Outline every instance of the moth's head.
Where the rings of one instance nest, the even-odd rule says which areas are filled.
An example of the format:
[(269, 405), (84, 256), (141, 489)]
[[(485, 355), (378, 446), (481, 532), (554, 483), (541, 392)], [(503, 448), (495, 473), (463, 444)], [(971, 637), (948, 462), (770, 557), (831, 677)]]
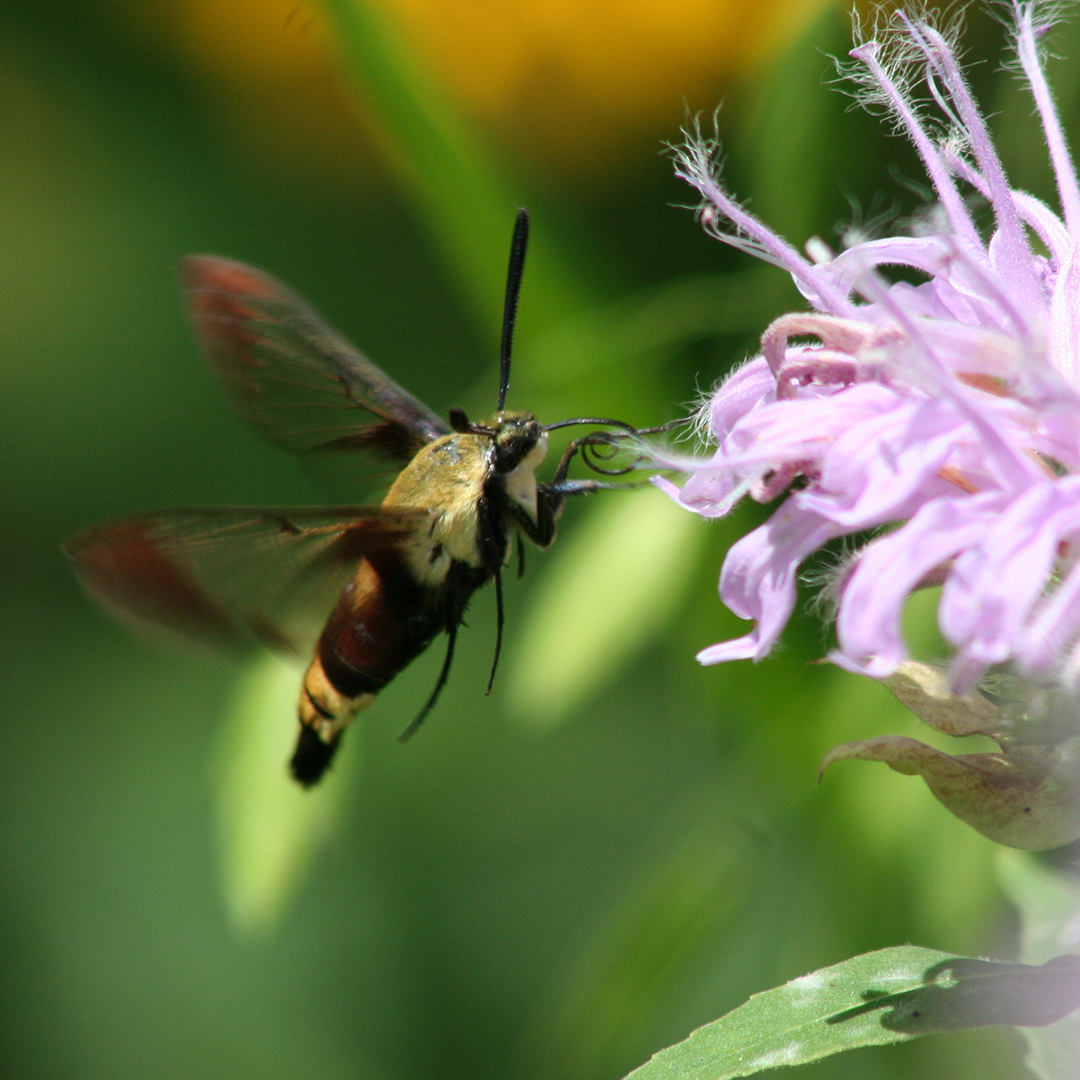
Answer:
[(451, 409), (450, 422), (455, 431), (487, 436), (492, 442), (492, 462), (497, 472), (504, 474), (510, 473), (524, 463), (528, 469), (534, 469), (543, 461), (547, 451), (547, 434), (543, 427), (531, 413), (523, 411), (499, 411), (481, 423), (472, 423), (461, 409)]

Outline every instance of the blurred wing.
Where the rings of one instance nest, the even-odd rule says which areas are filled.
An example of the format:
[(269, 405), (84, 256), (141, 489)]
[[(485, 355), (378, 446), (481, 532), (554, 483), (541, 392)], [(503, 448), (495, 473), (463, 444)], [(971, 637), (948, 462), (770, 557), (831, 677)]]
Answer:
[(341, 458), (341, 451), (366, 451), (370, 458), (406, 464), (424, 444), (451, 432), (442, 419), (391, 379), (336, 332), (309, 305), (276, 279), (244, 264), (212, 256), (190, 256), (181, 263), (181, 277), (194, 332), (229, 401), (278, 445), (299, 453), (316, 452), (319, 471), (345, 471), (355, 463)]
[(319, 633), (339, 594), (365, 555), (397, 547), (427, 516), (425, 511), (384, 511), (378, 507), (363, 506), (305, 510), (265, 508), (186, 509), (124, 519), (80, 533), (64, 546), (87, 590), (116, 614), (139, 627), (167, 631), (214, 645), (225, 652), (236, 653), (258, 640), (274, 650), (305, 655)]

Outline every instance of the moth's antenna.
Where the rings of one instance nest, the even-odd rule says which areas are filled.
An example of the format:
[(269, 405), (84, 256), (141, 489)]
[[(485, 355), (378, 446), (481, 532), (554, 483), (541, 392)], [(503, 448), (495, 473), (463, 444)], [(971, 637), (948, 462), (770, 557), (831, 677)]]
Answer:
[(503, 411), (509, 383), (511, 354), (516, 313), (527, 247), (529, 227), (529, 217), (526, 209), (521, 208), (518, 212), (513, 232), (506, 287), (500, 356), (500, 386), (497, 411)]

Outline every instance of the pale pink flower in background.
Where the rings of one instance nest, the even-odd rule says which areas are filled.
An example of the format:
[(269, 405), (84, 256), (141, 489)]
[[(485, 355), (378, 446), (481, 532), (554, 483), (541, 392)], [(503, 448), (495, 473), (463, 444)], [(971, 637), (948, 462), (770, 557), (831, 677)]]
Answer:
[[(793, 612), (800, 564), (825, 544), (853, 533), (871, 537), (839, 566), (830, 588), (836, 608), (837, 664), (879, 678), (890, 676), (909, 657), (900, 627), (902, 605), (914, 589), (940, 583), (939, 629), (954, 649), (948, 679), (954, 693), (967, 692), (991, 666), (1008, 663), (1033, 676), (1074, 687), (1080, 682), (1080, 208), (1077, 177), (1042, 69), (1039, 43), (1051, 23), (1037, 4), (1013, 1), (1017, 66), (1031, 91), (1057, 181), (1058, 210), (1011, 187), (956, 59), (953, 41), (923, 17), (897, 13), (875, 37), (858, 41), (850, 70), (864, 103), (881, 108), (914, 143), (939, 200), (911, 234), (858, 242), (838, 255), (812, 240), (806, 258), (743, 209), (720, 185), (715, 142), (693, 134), (677, 152), (677, 172), (703, 195), (702, 221), (710, 234), (788, 270), (812, 309), (780, 317), (763, 333), (761, 353), (730, 376), (713, 394), (703, 410), (715, 454), (702, 459), (658, 458), (690, 474), (682, 488), (657, 480), (680, 504), (709, 518), (725, 515), (744, 495), (761, 502), (784, 499), (768, 521), (730, 548), (721, 572), (720, 597), (735, 614), (756, 624), (745, 636), (705, 648), (698, 657), (705, 664), (767, 655)], [(969, 206), (972, 192), (988, 203), (994, 221), (988, 239), (976, 227)], [(890, 266), (918, 270), (921, 283), (889, 280)]]

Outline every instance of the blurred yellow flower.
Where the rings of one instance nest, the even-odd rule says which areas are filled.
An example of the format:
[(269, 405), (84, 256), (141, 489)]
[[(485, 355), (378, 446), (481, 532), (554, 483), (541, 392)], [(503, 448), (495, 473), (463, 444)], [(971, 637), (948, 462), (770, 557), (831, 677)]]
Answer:
[[(628, 142), (671, 134), (681, 120), (684, 100), (693, 107), (712, 108), (723, 89), (790, 44), (825, 5), (823, 0), (484, 0), (376, 0), (433, 80), (455, 98), (457, 105), (499, 141), (541, 168), (578, 172), (597, 167)], [(345, 133), (356, 125), (336, 70), (327, 27), (316, 4), (295, 0), (115, 0), (128, 16), (208, 78), (249, 139), (277, 141), (297, 163), (323, 167), (359, 153), (360, 141)]]
[(822, 0), (502, 0), (456, 0), (451, 5), (432, 0), (380, 0), (411, 38), (433, 72), (476, 113), (525, 150), (530, 146), (559, 160), (596, 164), (619, 142), (641, 131), (672, 132), (681, 120), (684, 98), (694, 107), (713, 108), (722, 85), (757, 65), (796, 37), (824, 5)]

